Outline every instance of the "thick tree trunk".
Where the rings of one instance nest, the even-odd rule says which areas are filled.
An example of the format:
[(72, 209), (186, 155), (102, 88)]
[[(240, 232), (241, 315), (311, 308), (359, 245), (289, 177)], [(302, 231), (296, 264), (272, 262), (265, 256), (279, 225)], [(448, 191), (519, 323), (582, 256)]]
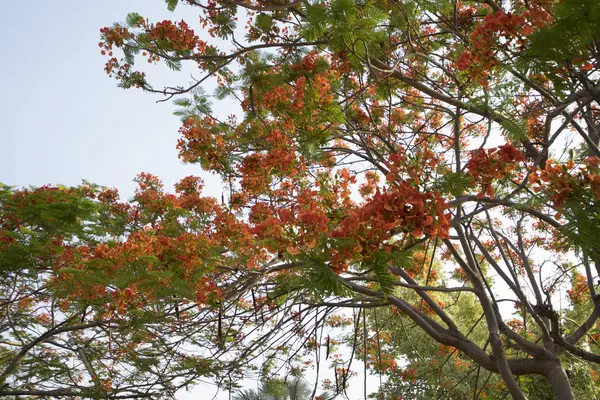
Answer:
[(552, 387), (554, 393), (557, 400), (575, 400), (570, 382), (566, 373), (564, 369), (560, 363), (554, 363), (547, 373), (546, 376), (550, 383)]

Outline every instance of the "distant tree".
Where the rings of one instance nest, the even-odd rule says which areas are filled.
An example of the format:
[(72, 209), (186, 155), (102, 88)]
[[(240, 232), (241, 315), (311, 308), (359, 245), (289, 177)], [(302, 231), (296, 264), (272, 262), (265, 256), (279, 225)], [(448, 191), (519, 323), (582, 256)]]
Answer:
[[(313, 389), (307, 381), (301, 378), (297, 378), (287, 381), (280, 379), (270, 379), (262, 383), (258, 390), (249, 389), (243, 390), (233, 396), (233, 400), (307, 400), (312, 399)], [(314, 397), (319, 400), (333, 400), (336, 396), (330, 393), (325, 392)]]
[[(411, 319), (405, 315), (384, 310), (375, 312), (367, 312), (367, 324), (370, 333), (367, 338), (366, 355), (366, 364), (373, 380), (382, 377), (383, 384), (379, 390), (378, 395), (392, 399), (454, 399), (458, 400), (476, 398), (502, 399), (507, 396), (506, 389), (499, 376), (488, 371), (454, 348), (440, 344), (431, 338), (424, 336)], [(444, 303), (455, 302), (454, 306), (448, 311), (458, 326), (470, 333), (469, 337), (473, 340), (484, 341), (487, 336), (487, 329), (481, 322), (481, 316), (477, 300), (471, 296), (462, 296), (456, 299), (447, 294), (441, 294), (437, 299)], [(600, 386), (594, 377), (597, 372), (595, 368), (574, 358), (564, 359), (564, 365), (572, 383), (575, 399), (597, 398), (600, 394)], [(531, 375), (516, 378), (526, 397), (531, 400), (553, 399), (552, 388), (543, 376)], [(517, 312), (514, 319), (507, 321), (508, 325), (514, 328), (522, 324), (522, 314)], [(361, 340), (358, 346), (358, 353), (363, 362), (364, 344)], [(405, 293), (399, 294), (408, 298), (415, 295), (408, 292), (409, 289), (402, 289)]]
[[(474, 397), (482, 397), (488, 375), (497, 395), (523, 399), (537, 391), (572, 400), (583, 370), (597, 384), (600, 359), (600, 297), (597, 292), (600, 275), (600, 176), (599, 39), (600, 3), (595, 0), (434, 1), (428, 0), (320, 1), (166, 0), (169, 9), (184, 5), (199, 12), (200, 26), (166, 20), (154, 23), (134, 12), (123, 23), (102, 29), (100, 51), (108, 57), (105, 70), (125, 88), (138, 88), (175, 101), (183, 121), (177, 146), (182, 160), (222, 176), (228, 198), (217, 199), (201, 196), (201, 179), (189, 176), (177, 184), (175, 194), (165, 193), (158, 178), (142, 173), (133, 201), (122, 203), (114, 191), (85, 185), (76, 188), (2, 189), (0, 223), (1, 309), (0, 394), (116, 398), (167, 397), (207, 376), (226, 388), (247, 374), (262, 378), (301, 373), (309, 364), (319, 368), (322, 351), (334, 367), (336, 392), (344, 391), (357, 358), (387, 374), (383, 366), (419, 383), (423, 390), (465, 390), (434, 378), (444, 369), (416, 368), (414, 355), (398, 340), (422, 337), (422, 345), (437, 346), (467, 381)], [(189, 86), (156, 86), (137, 65), (140, 59), (150, 66), (163, 63), (177, 72), (187, 65), (198, 71)], [(329, 354), (341, 341), (322, 332), (344, 325), (351, 331), (348, 357)], [(209, 103), (226, 99), (239, 102), (240, 113), (218, 119)], [(212, 97), (201, 89), (210, 78), (219, 86)], [(403, 389), (389, 373), (390, 394)], [(399, 321), (411, 321), (409, 336), (400, 331)], [(379, 344), (385, 334), (391, 342), (388, 355)]]

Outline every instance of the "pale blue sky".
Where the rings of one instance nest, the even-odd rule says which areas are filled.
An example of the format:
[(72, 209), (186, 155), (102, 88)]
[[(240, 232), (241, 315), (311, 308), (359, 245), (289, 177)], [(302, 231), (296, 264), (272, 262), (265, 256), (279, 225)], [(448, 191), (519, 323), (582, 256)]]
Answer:
[[(190, 174), (208, 176), (197, 166), (183, 165), (177, 158), (176, 146), (179, 119), (171, 114), (173, 107), (171, 103), (156, 103), (157, 97), (134, 89), (124, 90), (116, 87), (116, 82), (108, 78), (103, 70), (105, 59), (99, 52), (99, 29), (116, 21), (123, 21), (127, 13), (135, 11), (154, 20), (172, 17), (161, 0), (108, 0), (96, 1), (64, 0), (48, 2), (11, 2), (3, 7), (0, 28), (0, 48), (3, 54), (0, 66), (0, 119), (2, 123), (2, 154), (0, 158), (0, 181), (12, 185), (40, 185), (48, 183), (77, 184), (83, 179), (120, 189), (126, 197), (130, 197), (136, 184), (131, 181), (138, 172), (149, 172), (161, 177), (170, 189), (177, 180)], [(208, 179), (211, 183), (207, 189), (215, 196), (219, 193), (219, 178)], [(156, 69), (156, 77), (167, 83), (173, 83), (162, 69)], [(174, 17), (181, 19), (181, 13), (190, 10), (182, 6)], [(186, 20), (195, 21), (196, 15), (186, 15)]]

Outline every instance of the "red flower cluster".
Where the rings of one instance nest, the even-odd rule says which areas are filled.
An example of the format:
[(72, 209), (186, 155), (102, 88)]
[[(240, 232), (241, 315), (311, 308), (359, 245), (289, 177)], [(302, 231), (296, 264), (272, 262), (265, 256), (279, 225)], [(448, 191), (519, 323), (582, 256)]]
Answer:
[(396, 187), (383, 193), (378, 192), (364, 205), (356, 209), (347, 217), (342, 220), (335, 231), (331, 232), (331, 236), (337, 238), (352, 238), (354, 243), (333, 251), (332, 264), (342, 270), (346, 267), (349, 260), (356, 260), (369, 255), (385, 246), (384, 242), (399, 234), (411, 234), (417, 237), (423, 236), (444, 238), (448, 236), (450, 215), (444, 213), (446, 206), (444, 199), (436, 193), (421, 193), (415, 188), (405, 183), (401, 183)]
[(389, 155), (386, 167), (390, 170), (386, 177), (389, 184), (396, 182), (405, 180), (410, 182), (415, 185), (420, 185), (424, 177), (428, 176), (432, 170), (434, 170), (443, 158), (443, 156), (433, 152), (424, 146), (422, 148), (418, 148), (408, 156), (406, 150), (402, 148), (398, 151)]
[(482, 192), (478, 194), (482, 196), (486, 194), (491, 197), (495, 194), (492, 185), (494, 178), (499, 180), (511, 175), (517, 167), (517, 163), (527, 161), (522, 153), (511, 144), (506, 144), (496, 148), (486, 149), (482, 149), (475, 152), (471, 159), (467, 164), (467, 171), (482, 184)]
[(552, 160), (548, 160), (544, 169), (530, 175), (529, 182), (538, 185), (533, 189), (538, 192), (551, 187), (550, 199), (553, 203), (554, 208), (560, 210), (564, 205), (566, 200), (571, 196), (573, 196), (578, 189), (587, 188), (596, 199), (600, 199), (600, 176), (599, 172), (600, 160), (598, 157), (589, 157), (585, 160), (584, 165), (575, 170), (575, 163), (571, 160), (565, 164), (554, 163)]
[(217, 205), (216, 199), (209, 197), (202, 197), (201, 192), (205, 182), (199, 177), (189, 176), (184, 178), (179, 182), (175, 184), (175, 188), (177, 195), (178, 205), (182, 208), (200, 213), (210, 213), (216, 209)]
[[(281, 103), (288, 103), (292, 97), (293, 89), (289, 86), (276, 86), (269, 90), (264, 93), (261, 97), (255, 100), (263, 107), (268, 110), (273, 110)], [(295, 96), (298, 97), (298, 95)]]
[(254, 153), (246, 156), (238, 167), (238, 171), (242, 178), (241, 185), (247, 195), (257, 195), (267, 191), (274, 177), (294, 177), (302, 167), (302, 160), (298, 157), (292, 141), (290, 137), (278, 129), (272, 129), (266, 134), (262, 136), (268, 144), (267, 151)]
[(572, 288), (566, 291), (571, 301), (575, 304), (581, 304), (585, 299), (587, 283), (586, 278), (580, 273), (576, 274), (572, 283)]
[(411, 367), (411, 368), (406, 369), (402, 372), (401, 377), (403, 381), (411, 383), (411, 384), (414, 383), (417, 377), (417, 373), (416, 369)]
[(192, 118), (187, 119), (179, 130), (179, 132), (183, 137), (178, 140), (177, 148), (179, 151), (179, 156), (183, 161), (192, 163), (198, 162), (204, 169), (217, 172), (223, 172), (226, 161), (232, 149), (232, 145), (227, 141), (225, 137), (218, 129), (217, 122), (214, 118), (208, 116), (200, 120)]
[(204, 275), (196, 285), (195, 297), (196, 304), (201, 305), (205, 305), (209, 303), (211, 299), (213, 300), (222, 300), (222, 294), (216, 283), (209, 278)]
[(111, 27), (105, 27), (100, 30), (102, 36), (104, 40), (99, 43), (99, 48), (100, 47), (106, 51), (112, 51), (114, 44), (118, 47), (122, 46), (126, 42), (124, 41), (132, 36), (128, 29), (118, 25)]
[(286, 250), (292, 255), (300, 253), (300, 248), (305, 251), (312, 249), (321, 241), (321, 235), (329, 231), (329, 219), (321, 208), (315, 202), (311, 207), (303, 208), (300, 199), (297, 204), (275, 210), (264, 202), (255, 203), (250, 212), (249, 221), (255, 225), (249, 231), (259, 239), (270, 239), (274, 242), (268, 246), (271, 252)]
[(415, 236), (420, 236), (424, 234), (430, 237), (435, 236), (446, 237), (449, 227), (447, 217), (443, 212), (445, 208), (445, 201), (433, 193), (421, 193), (411, 186), (406, 184), (383, 193), (376, 193), (371, 201), (359, 208), (350, 216), (342, 221), (339, 228), (336, 232), (337, 236), (362, 238), (366, 243), (374, 239), (377, 246), (383, 240), (388, 238), (392, 235), (402, 232), (411, 233)]
[(526, 37), (533, 33), (533, 27), (529, 24), (527, 24), (528, 18), (541, 18), (540, 13), (535, 9), (522, 14), (505, 13), (501, 11), (486, 16), (481, 24), (478, 25), (469, 37), (472, 46), (472, 50), (463, 52), (456, 61), (457, 68), (461, 70), (465, 70), (469, 69), (477, 77), (479, 82), (484, 85), (487, 84), (488, 75), (488, 71), (494, 67), (497, 63), (495, 56), (495, 47), (499, 45), (499, 39), (502, 38), (502, 46), (507, 46), (515, 40), (517, 45), (524, 45)]
[(297, 71), (301, 71), (307, 73), (313, 72), (318, 62), (322, 57), (315, 49), (303, 57), (300, 63), (292, 66), (292, 70)]
[(202, 52), (206, 49), (207, 44), (199, 39), (185, 21), (174, 23), (169, 20), (165, 20), (147, 28), (147, 38), (151, 40), (162, 41), (167, 41), (169, 46), (173, 48), (173, 50), (183, 52), (193, 51), (195, 49)]
[(524, 324), (523, 320), (519, 318), (514, 318), (506, 322), (507, 326), (509, 327), (515, 332), (521, 335), (525, 333)]
[(98, 44), (101, 49), (101, 54), (110, 57), (106, 62), (104, 70), (110, 76), (115, 75), (117, 79), (123, 81), (131, 77), (138, 81), (143, 81), (145, 74), (140, 72), (131, 72), (131, 66), (127, 63), (123, 63), (113, 56), (113, 46), (122, 47), (127, 39), (130, 39), (133, 35), (127, 28), (116, 25), (112, 27), (107, 27), (100, 29), (103, 40)]

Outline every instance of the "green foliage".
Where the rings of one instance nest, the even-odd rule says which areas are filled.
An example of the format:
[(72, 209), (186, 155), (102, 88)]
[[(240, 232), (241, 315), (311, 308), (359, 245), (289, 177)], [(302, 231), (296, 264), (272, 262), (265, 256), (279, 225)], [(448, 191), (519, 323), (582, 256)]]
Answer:
[(178, 4), (179, 0), (165, 0), (165, 2), (167, 5), (168, 10), (172, 12), (173, 11), (175, 10)]
[(512, 119), (504, 119), (500, 124), (504, 134), (512, 141), (517, 142), (527, 139), (527, 129), (525, 125), (524, 121), (520, 121)]
[(327, 20), (328, 22), (327, 7), (321, 2), (315, 2), (303, 1), (303, 11), (306, 16), (303, 28), (303, 34), (308, 40), (313, 41), (317, 40), (323, 37), (327, 29)]
[(564, 99), (571, 92), (571, 82), (563, 77), (558, 71), (566, 66), (579, 67), (581, 61), (587, 59), (593, 54), (594, 44), (597, 39), (598, 26), (597, 22), (600, 17), (600, 7), (598, 2), (594, 0), (568, 0), (555, 3), (552, 9), (555, 20), (548, 26), (533, 33), (529, 38), (530, 42), (527, 48), (515, 61), (515, 68), (524, 73), (535, 74), (542, 74), (550, 80), (555, 94)]
[(302, 278), (303, 286), (306, 286), (316, 296), (320, 298), (325, 298), (332, 295), (343, 296), (348, 294), (348, 291), (342, 279), (325, 263), (316, 259), (308, 259), (308, 268), (306, 269), (306, 273)]
[(474, 181), (471, 175), (464, 172), (448, 172), (436, 182), (436, 189), (443, 193), (449, 193), (455, 196), (459, 196), (466, 192), (466, 191), (474, 186)]
[(182, 67), (182, 65), (180, 61), (176, 60), (165, 59), (165, 63), (171, 70), (176, 71), (180, 71)]
[(256, 17), (256, 24), (258, 28), (264, 31), (268, 31), (272, 28), (273, 24), (273, 17), (267, 14), (261, 13)]
[[(0, 235), (10, 238), (11, 245), (2, 247), (0, 253), (0, 276), (18, 271), (22, 273), (34, 276), (42, 271), (31, 268), (32, 259), (46, 260), (52, 257), (53, 248), (61, 252), (61, 243), (52, 244), (55, 237), (63, 237), (65, 241), (78, 240), (84, 241), (89, 240), (94, 241), (97, 235), (101, 235), (98, 225), (99, 221), (97, 217), (98, 207), (94, 202), (83, 197), (83, 189), (66, 191), (45, 189), (36, 190), (31, 187), (33, 194), (31, 204), (23, 205), (18, 197), (13, 196), (14, 192), (13, 188), (0, 183), (0, 208), (6, 216), (11, 215), (15, 225), (9, 223), (0, 229)], [(80, 220), (90, 221), (87, 225), (81, 225)]]
[(453, 2), (446, 0), (420, 0), (417, 2), (425, 11), (434, 13), (443, 14), (447, 13), (452, 10), (453, 6)]
[[(334, 0), (328, 8), (322, 2), (316, 2), (311, 5), (305, 1), (306, 18), (302, 33), (310, 40), (319, 40), (326, 32), (332, 48), (341, 50), (350, 46), (361, 58), (365, 57), (369, 50), (374, 54), (379, 51), (379, 44), (386, 42), (386, 36), (383, 24), (387, 19), (387, 13), (371, 2), (367, 2), (359, 8), (354, 0)], [(356, 65), (360, 65), (360, 61), (352, 55), (351, 59)]]
[(202, 118), (207, 115), (211, 115), (212, 111), (209, 96), (205, 94), (203, 89), (200, 87), (193, 92), (191, 97), (183, 98), (176, 98), (173, 102), (178, 108), (172, 113), (180, 118), (183, 123), (189, 118)]
[(594, 202), (591, 204), (586, 204), (583, 199), (579, 199), (576, 197), (566, 202), (563, 212), (568, 219), (568, 221), (560, 231), (564, 235), (563, 244), (566, 249), (575, 246), (582, 248), (589, 254), (600, 254), (600, 245), (597, 239), (597, 233), (600, 229), (600, 204)]
[(530, 38), (531, 45), (525, 56), (552, 60), (559, 64), (577, 59), (586, 59), (590, 44), (597, 39), (598, 31), (598, 21), (600, 17), (600, 4), (594, 0), (565, 0), (556, 4), (553, 8), (553, 12), (555, 19), (554, 23), (536, 33)]
[[(278, 378), (265, 379), (260, 385), (258, 390), (247, 389), (239, 392), (233, 396), (233, 400), (308, 400), (313, 391), (310, 385), (305, 379), (299, 377), (286, 380)], [(331, 393), (325, 392), (318, 395), (317, 398), (324, 400), (332, 400), (337, 397)]]
[[(378, 321), (387, 321), (382, 332), (389, 332), (393, 338), (386, 344), (385, 352), (393, 354), (396, 360), (400, 360), (401, 368), (386, 371), (387, 382), (381, 391), (392, 398), (430, 399), (434, 398), (457, 399), (471, 398), (476, 390), (475, 386), (481, 387), (488, 376), (488, 372), (481, 371), (481, 377), (478, 381), (474, 365), (470, 365), (470, 361), (452, 348), (442, 347), (435, 341), (422, 335), (411, 320), (403, 314), (389, 314), (378, 310)], [(459, 296), (446, 294), (438, 294), (436, 300), (455, 304), (452, 308), (446, 310), (462, 330), (470, 332), (469, 339), (481, 344), (485, 341), (486, 333), (485, 322), (472, 325), (482, 316), (482, 310), (474, 296), (464, 294)], [(495, 398), (502, 392), (486, 388), (487, 398)], [(493, 375), (487, 382), (492, 387), (500, 381)], [(374, 318), (368, 318), (369, 329), (375, 329)], [(403, 296), (412, 296), (408, 290), (401, 289)]]
[(126, 21), (127, 25), (131, 28), (135, 28), (138, 24), (144, 20), (144, 18), (139, 14), (135, 12), (131, 13), (128, 13), (126, 17)]
[(395, 285), (396, 279), (393, 274), (390, 273), (388, 267), (386, 263), (377, 263), (373, 265), (373, 272), (376, 280), (379, 285), (380, 289), (385, 295), (389, 295), (394, 293), (396, 287)]

